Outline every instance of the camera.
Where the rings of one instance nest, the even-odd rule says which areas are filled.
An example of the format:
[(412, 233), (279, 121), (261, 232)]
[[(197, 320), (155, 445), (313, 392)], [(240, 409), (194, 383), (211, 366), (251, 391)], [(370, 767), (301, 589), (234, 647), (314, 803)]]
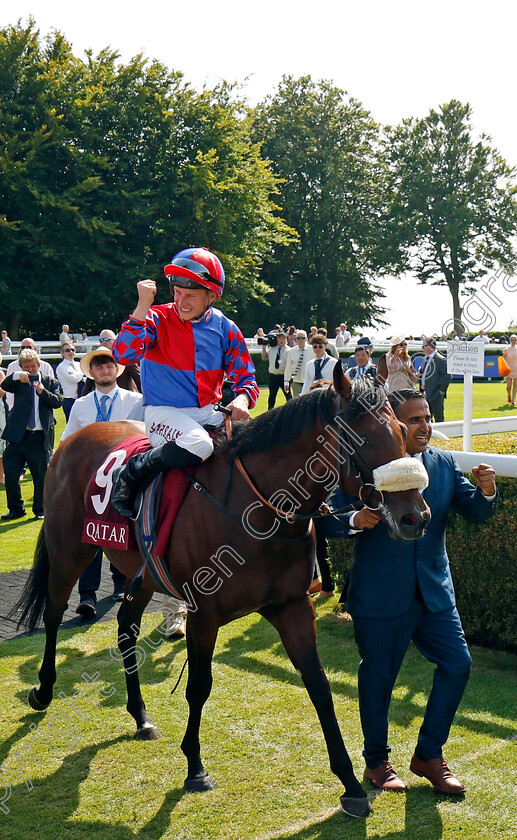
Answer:
[(278, 334), (279, 334), (277, 330), (271, 330), (266, 336), (257, 338), (257, 343), (261, 346), (276, 347), (278, 342), (277, 341)]
[(276, 347), (277, 345), (278, 332), (277, 330), (273, 330), (268, 333), (266, 337), (269, 347)]
[(28, 375), (30, 383), (31, 382), (38, 382), (39, 380), (39, 374), (35, 374), (29, 373)]

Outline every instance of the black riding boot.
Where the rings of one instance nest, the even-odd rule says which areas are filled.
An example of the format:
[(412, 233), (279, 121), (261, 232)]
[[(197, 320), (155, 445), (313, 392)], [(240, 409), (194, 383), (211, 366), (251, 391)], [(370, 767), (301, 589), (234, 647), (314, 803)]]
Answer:
[(113, 488), (111, 496), (111, 503), (114, 509), (123, 516), (134, 516), (133, 505), (137, 493), (150, 479), (163, 470), (193, 465), (202, 463), (202, 459), (188, 450), (178, 446), (175, 442), (171, 441), (142, 453), (131, 457), (124, 466), (119, 468), (113, 472)]

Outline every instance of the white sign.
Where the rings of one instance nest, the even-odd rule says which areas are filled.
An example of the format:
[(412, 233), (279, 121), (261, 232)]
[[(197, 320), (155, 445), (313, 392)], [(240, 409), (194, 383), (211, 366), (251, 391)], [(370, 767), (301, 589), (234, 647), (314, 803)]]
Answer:
[(469, 374), (473, 376), (484, 376), (484, 360), (485, 344), (482, 342), (472, 342), (456, 340), (447, 342), (447, 372), (450, 374), (458, 374), (462, 375)]

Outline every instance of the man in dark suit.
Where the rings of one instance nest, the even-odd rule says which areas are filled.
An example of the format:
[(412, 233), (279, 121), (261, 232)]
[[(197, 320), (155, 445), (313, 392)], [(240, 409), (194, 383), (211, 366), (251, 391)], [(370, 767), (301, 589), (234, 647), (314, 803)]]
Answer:
[(355, 351), (354, 356), (354, 363), (345, 371), (348, 378), (352, 380), (357, 376), (366, 375), (375, 378), (377, 374), (377, 367), (371, 360), (370, 353), (365, 346), (358, 346)]
[(19, 482), (20, 475), (25, 464), (30, 468), (34, 486), (33, 499), (33, 511), (36, 518), (43, 519), (43, 489), (45, 474), (53, 443), (55, 422), (53, 410), (62, 406), (62, 398), (59, 392), (59, 382), (54, 378), (41, 374), (39, 357), (36, 351), (30, 348), (21, 351), (18, 359), (21, 370), (6, 377), (2, 384), (4, 391), (14, 394), (14, 404), (8, 415), (5, 429), (2, 436), (7, 442), (3, 458), (7, 499), (9, 511), (0, 518), (4, 521), (14, 520), (26, 515)]
[(426, 357), (420, 369), (420, 390), (425, 394), (434, 422), (444, 422), (444, 400), (451, 377), (447, 372), (447, 359), (436, 350), (436, 340), (432, 338), (424, 339), (421, 347)]
[(424, 536), (416, 541), (394, 541), (376, 512), (365, 508), (350, 516), (350, 528), (359, 530), (355, 542), (346, 604), (354, 622), (354, 632), (361, 659), (358, 672), (359, 705), (364, 739), (365, 777), (381, 790), (406, 791), (406, 784), (398, 777), (389, 760), (388, 716), (392, 690), (404, 657), (411, 640), (428, 660), (436, 664), (432, 686), (410, 769), (419, 776), (424, 776), (441, 792), (460, 795), (466, 789), (447, 767), (442, 751), (469, 677), (471, 660), (457, 609), (445, 543), (445, 532), (449, 510), (454, 509), (470, 522), (483, 522), (494, 512), (497, 494), (494, 469), (483, 464), (473, 470), (477, 489), (463, 476), (450, 452), (428, 447), (432, 430), (429, 406), (422, 392), (404, 390), (391, 396), (390, 400), (399, 420), (407, 427), (406, 452), (421, 461), (429, 476), (429, 484), (422, 494), (433, 515)]

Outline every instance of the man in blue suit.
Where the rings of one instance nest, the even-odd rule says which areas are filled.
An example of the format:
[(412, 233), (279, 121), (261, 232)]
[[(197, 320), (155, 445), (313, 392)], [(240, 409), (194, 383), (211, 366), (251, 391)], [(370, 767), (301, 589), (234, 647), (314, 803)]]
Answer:
[(364, 739), (365, 777), (381, 790), (404, 791), (407, 785), (398, 777), (389, 760), (388, 715), (393, 687), (411, 639), (424, 656), (436, 665), (433, 682), (410, 768), (416, 775), (426, 777), (439, 791), (458, 795), (466, 791), (463, 785), (448, 769), (442, 750), (469, 677), (471, 659), (457, 610), (445, 542), (445, 532), (449, 510), (457, 510), (468, 522), (483, 522), (494, 512), (497, 494), (494, 470), (485, 464), (473, 469), (477, 489), (462, 474), (450, 452), (428, 447), (432, 430), (430, 409), (422, 392), (398, 391), (390, 400), (398, 418), (407, 427), (406, 454), (421, 460), (429, 476), (429, 484), (423, 494), (433, 516), (423, 537), (416, 541), (394, 541), (376, 512), (364, 508), (350, 517), (350, 527), (359, 530), (355, 540), (346, 607), (353, 618), (355, 636), (361, 658), (358, 673), (360, 713)]

